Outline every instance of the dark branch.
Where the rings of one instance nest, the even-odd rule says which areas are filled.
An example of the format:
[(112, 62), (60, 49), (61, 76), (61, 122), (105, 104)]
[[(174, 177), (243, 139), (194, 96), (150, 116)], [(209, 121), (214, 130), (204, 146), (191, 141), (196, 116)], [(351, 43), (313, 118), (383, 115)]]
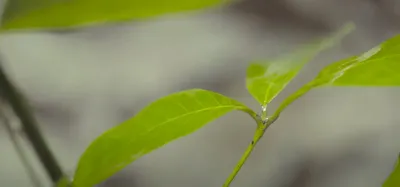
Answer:
[(24, 98), (12, 84), (6, 75), (2, 67), (0, 61), (0, 96), (8, 103), (15, 114), (20, 120), (24, 131), (28, 138), (41, 162), (45, 168), (49, 176), (54, 183), (56, 183), (63, 177), (63, 173), (60, 167), (52, 153), (45, 142), (38, 127), (38, 125), (26, 102)]
[[(11, 121), (9, 120), (4, 108), (0, 108), (0, 122), (3, 123), (10, 137), (11, 142), (14, 146), (16, 152), (20, 159), (22, 164), (25, 168), (28, 175), (31, 180), (33, 186), (37, 187), (41, 187), (42, 185), (40, 181), (38, 176), (37, 176), (33, 167), (29, 162), (29, 161), (23, 148), (18, 139), (18, 133), (12, 127)], [(2, 104), (1, 101), (0, 104)]]

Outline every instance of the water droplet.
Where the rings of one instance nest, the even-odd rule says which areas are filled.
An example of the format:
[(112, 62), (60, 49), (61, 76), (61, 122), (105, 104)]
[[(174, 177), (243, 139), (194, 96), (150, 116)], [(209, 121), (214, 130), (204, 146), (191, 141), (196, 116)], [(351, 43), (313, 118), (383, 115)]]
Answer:
[(267, 106), (263, 105), (265, 106), (261, 106), (262, 112), (266, 112), (267, 110)]

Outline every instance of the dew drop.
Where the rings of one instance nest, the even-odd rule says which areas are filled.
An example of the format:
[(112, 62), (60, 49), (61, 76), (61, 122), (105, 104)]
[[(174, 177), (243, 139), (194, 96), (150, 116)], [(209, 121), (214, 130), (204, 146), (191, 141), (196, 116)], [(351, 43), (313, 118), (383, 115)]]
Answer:
[(265, 106), (261, 106), (262, 112), (266, 112), (267, 110), (267, 106), (263, 105)]

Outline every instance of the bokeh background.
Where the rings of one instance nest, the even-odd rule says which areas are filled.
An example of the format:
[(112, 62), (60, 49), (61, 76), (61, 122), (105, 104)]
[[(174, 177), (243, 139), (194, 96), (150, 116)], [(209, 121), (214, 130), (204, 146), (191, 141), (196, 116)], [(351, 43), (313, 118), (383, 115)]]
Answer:
[[(268, 108), (271, 114), (282, 99), (313, 77), (326, 65), (339, 59), (364, 52), (400, 32), (400, 1), (392, 0), (243, 0), (224, 8), (169, 15), (144, 21), (106, 24), (88, 28), (48, 32), (42, 31), (1, 34), (0, 39), (0, 52), (2, 64), (13, 81), (28, 97), (46, 139), (65, 171), (72, 176), (79, 156), (93, 139), (107, 129), (131, 117), (149, 102), (170, 93), (189, 88), (202, 88), (220, 92), (244, 102), (256, 110), (261, 109), (245, 89), (245, 69), (250, 61), (260, 59), (270, 59), (289, 53), (301, 45), (338, 30), (345, 22), (355, 22), (356, 30), (335, 47), (322, 53), (308, 64), (300, 74)], [(378, 187), (390, 173), (400, 150), (400, 88), (387, 88), (337, 87), (314, 90), (292, 104), (274, 125), (270, 127), (231, 187)], [(104, 187), (221, 187), (251, 139), (255, 126), (249, 117), (244, 114), (233, 112), (190, 135), (173, 142), (141, 158), (99, 186)], [(29, 187), (33, 186), (17, 155), (4, 126), (0, 126), (0, 187)], [(29, 159), (42, 186), (51, 186), (40, 163), (21, 133), (21, 139)], [(18, 132), (18, 121), (12, 116), (8, 116)]]

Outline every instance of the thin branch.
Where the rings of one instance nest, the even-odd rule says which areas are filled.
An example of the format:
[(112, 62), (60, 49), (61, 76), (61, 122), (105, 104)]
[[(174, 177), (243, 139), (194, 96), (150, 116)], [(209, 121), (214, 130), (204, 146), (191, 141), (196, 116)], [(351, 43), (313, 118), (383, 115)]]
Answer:
[[(278, 119), (279, 115), (278, 113), (271, 118), (269, 120), (268, 118), (262, 119), (257, 121), (258, 126), (256, 131), (253, 137), (253, 139), (249, 145), (241, 158), (232, 172), (223, 185), (223, 187), (229, 187), (237, 175), (248, 158), (250, 156), (256, 145), (262, 137), (269, 126), (275, 122)], [(266, 110), (263, 110), (263, 113), (266, 113)]]
[(250, 143), (245, 152), (237, 164), (233, 171), (227, 179), (223, 186), (224, 187), (229, 187), (230, 185), (233, 181), (250, 155), (251, 155), (252, 151), (253, 151), (256, 144), (259, 139), (256, 141), (254, 141), (254, 140)]
[(52, 153), (48, 147), (39, 129), (38, 130), (38, 125), (26, 102), (24, 98), (17, 90), (12, 84), (7, 77), (1, 66), (1, 61), (0, 63), (0, 97), (3, 97), (9, 104), (9, 105), (14, 112), (16, 116), (20, 119), (23, 129), (45, 169), (52, 182), (56, 184), (60, 180), (64, 177), (61, 167), (60, 167)]
[(23, 148), (18, 139), (18, 135), (12, 127), (12, 125), (6, 114), (2, 111), (0, 109), (0, 119), (1, 121), (4, 125), (7, 131), (10, 136), (10, 139), (20, 160), (21, 160), (23, 167), (25, 167), (27, 173), (34, 187), (41, 187), (43, 186), (40, 181), (38, 176), (37, 176), (35, 171), (32, 165), (30, 164), (25, 152)]

